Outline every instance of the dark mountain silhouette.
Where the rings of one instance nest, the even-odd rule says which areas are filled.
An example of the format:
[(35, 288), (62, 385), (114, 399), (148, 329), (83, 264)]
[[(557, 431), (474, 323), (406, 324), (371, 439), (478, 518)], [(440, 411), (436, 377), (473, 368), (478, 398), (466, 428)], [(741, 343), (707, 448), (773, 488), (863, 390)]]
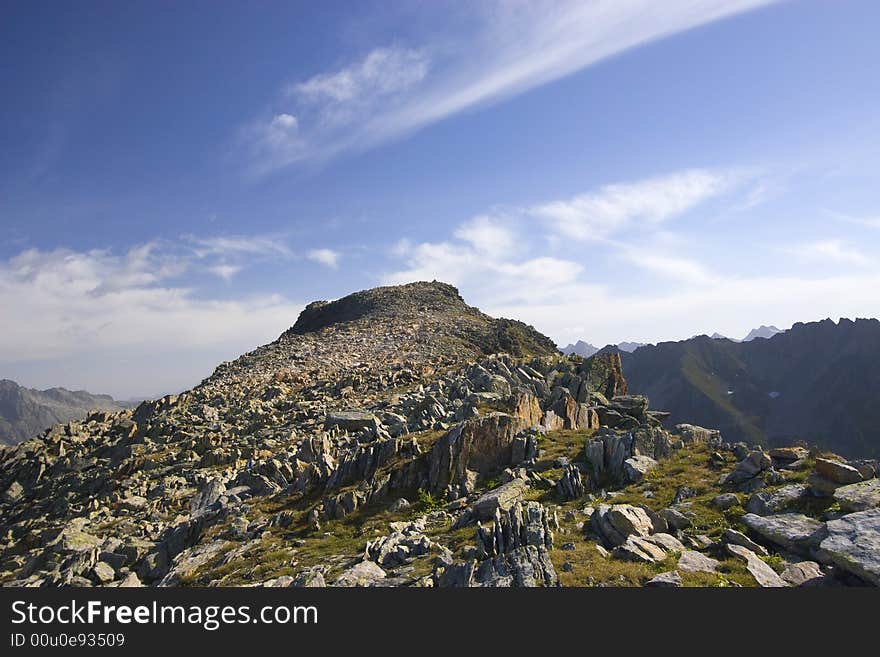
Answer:
[(643, 347), (631, 354), (621, 353), (624, 371), (632, 391), (649, 396), (653, 407), (671, 411), (671, 423), (687, 421), (721, 430), (726, 440), (778, 444), (801, 440), (848, 455), (873, 456), (880, 454), (880, 336), (880, 321), (875, 319), (841, 320), (838, 324), (830, 320), (795, 324), (791, 330), (763, 339), (736, 342), (700, 336), (688, 340)]
[(81, 419), (91, 410), (119, 410), (135, 405), (117, 401), (108, 395), (94, 395), (85, 391), (72, 391), (58, 387), (45, 390), (40, 390), (25, 388), (10, 380), (0, 380), (0, 444), (14, 444), (35, 437), (44, 430), (55, 424)]

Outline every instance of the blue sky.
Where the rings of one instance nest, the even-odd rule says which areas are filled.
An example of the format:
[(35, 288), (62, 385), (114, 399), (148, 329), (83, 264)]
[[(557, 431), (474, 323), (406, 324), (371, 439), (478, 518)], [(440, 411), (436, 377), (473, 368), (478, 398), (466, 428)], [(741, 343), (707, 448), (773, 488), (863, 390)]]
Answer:
[(628, 340), (652, 342), (717, 332), (741, 338), (754, 325), (877, 315), (880, 238), (880, 86), (877, 81), (879, 7), (871, 1), (605, 0), (592, 2), (342, 3), (5, 2), (0, 13), (0, 83), (0, 308), (0, 375), (33, 386), (64, 385), (133, 398), (191, 387), (223, 361), (273, 339), (294, 322), (303, 303), (385, 283), (437, 278), (457, 284), (467, 300), (492, 314), (524, 319), (563, 344), (581, 338), (596, 344)]

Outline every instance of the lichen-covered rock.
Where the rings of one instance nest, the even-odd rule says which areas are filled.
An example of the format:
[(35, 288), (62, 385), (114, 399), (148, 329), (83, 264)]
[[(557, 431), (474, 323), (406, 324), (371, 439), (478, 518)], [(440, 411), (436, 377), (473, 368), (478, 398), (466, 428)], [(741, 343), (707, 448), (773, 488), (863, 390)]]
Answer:
[(880, 586), (880, 509), (872, 509), (846, 515), (841, 518), (827, 522), (827, 537), (822, 540), (819, 546), (820, 553), (839, 567), (875, 585)]
[(870, 509), (880, 507), (880, 478), (874, 478), (866, 481), (851, 484), (839, 487), (834, 491), (833, 496), (835, 500), (844, 511), (861, 511)]
[(764, 517), (753, 514), (746, 514), (740, 519), (748, 529), (770, 542), (795, 552), (808, 553), (819, 545), (826, 535), (825, 523), (798, 513), (782, 513)]

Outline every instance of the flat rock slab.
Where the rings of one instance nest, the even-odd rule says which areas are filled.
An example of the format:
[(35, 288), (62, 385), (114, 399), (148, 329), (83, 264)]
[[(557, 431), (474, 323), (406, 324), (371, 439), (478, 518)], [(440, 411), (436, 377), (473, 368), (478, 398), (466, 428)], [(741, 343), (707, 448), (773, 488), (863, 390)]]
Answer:
[(693, 550), (685, 550), (680, 557), (677, 566), (678, 570), (688, 573), (702, 572), (711, 573), (716, 573), (719, 565), (718, 561)]
[(874, 478), (869, 480), (840, 487), (836, 489), (833, 495), (835, 499), (843, 510), (855, 512), (880, 507), (880, 478)]
[(806, 485), (800, 484), (792, 484), (782, 487), (774, 491), (763, 492), (759, 492), (752, 495), (745, 507), (748, 512), (764, 516), (783, 511), (793, 503), (799, 500), (809, 493)]
[(334, 586), (341, 587), (362, 587), (381, 586), (386, 576), (385, 571), (375, 563), (371, 561), (362, 561), (343, 572), (335, 581)]
[(860, 472), (855, 468), (847, 464), (832, 460), (821, 458), (817, 458), (815, 464), (815, 471), (825, 478), (840, 484), (851, 484), (861, 481), (863, 478)]
[(670, 571), (668, 572), (660, 573), (643, 584), (647, 587), (670, 588), (682, 587), (682, 579), (677, 571)]
[(726, 544), (732, 544), (741, 546), (761, 556), (768, 556), (768, 551), (764, 547), (756, 543), (740, 532), (730, 528), (727, 528), (722, 535), (722, 541)]
[(820, 552), (840, 568), (880, 587), (880, 508), (850, 514), (827, 523), (828, 536), (819, 544)]
[(474, 516), (479, 520), (488, 520), (493, 518), (496, 510), (506, 511), (513, 507), (517, 502), (522, 500), (524, 494), (528, 487), (527, 481), (516, 478), (509, 482), (487, 492), (474, 503)]
[(752, 551), (745, 547), (731, 543), (727, 543), (726, 549), (731, 555), (740, 560), (745, 562), (747, 570), (761, 587), (787, 587), (788, 583), (781, 578), (769, 565), (762, 560)]
[(816, 548), (826, 535), (825, 524), (801, 514), (793, 513), (783, 513), (763, 517), (750, 513), (742, 516), (741, 520), (751, 531), (776, 544), (796, 552), (807, 552), (812, 548)]
[(328, 428), (333, 427), (338, 427), (344, 431), (355, 432), (363, 430), (377, 431), (379, 427), (379, 422), (375, 415), (369, 412), (357, 410), (334, 411), (327, 415), (325, 424)]
[(804, 561), (791, 564), (788, 564), (781, 575), (782, 578), (792, 586), (814, 586), (823, 584), (827, 581), (827, 577), (822, 571), (818, 563), (811, 561)]

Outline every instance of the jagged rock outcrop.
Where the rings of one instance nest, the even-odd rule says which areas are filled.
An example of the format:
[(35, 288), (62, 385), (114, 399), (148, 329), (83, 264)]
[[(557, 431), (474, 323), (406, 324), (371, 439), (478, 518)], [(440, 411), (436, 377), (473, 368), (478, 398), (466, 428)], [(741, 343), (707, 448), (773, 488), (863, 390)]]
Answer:
[(476, 533), (476, 560), (462, 563), (446, 563), (436, 568), (434, 577), (439, 586), (517, 587), (558, 586), (558, 577), (549, 555), (554, 543), (546, 509), (539, 502), (515, 503), (508, 510), (496, 509), (492, 527), (483, 527), (478, 523)]

